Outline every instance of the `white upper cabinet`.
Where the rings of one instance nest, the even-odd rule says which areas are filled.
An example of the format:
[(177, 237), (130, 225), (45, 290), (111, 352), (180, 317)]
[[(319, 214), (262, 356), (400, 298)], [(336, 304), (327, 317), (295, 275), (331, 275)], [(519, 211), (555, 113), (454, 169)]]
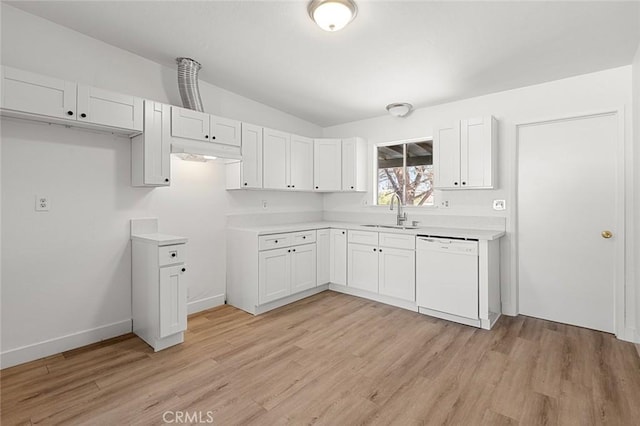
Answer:
[(112, 127), (142, 131), (143, 129), (143, 100), (139, 98), (112, 92), (84, 85), (79, 85), (77, 92), (77, 120), (90, 123)]
[(367, 152), (366, 150), (367, 144), (365, 140), (357, 137), (342, 139), (342, 191), (366, 191), (367, 187)]
[(290, 140), (289, 153), (288, 157), (289, 161), (288, 167), (289, 173), (287, 185), (292, 189), (299, 190), (309, 191), (313, 190), (314, 147), (313, 139), (295, 135), (292, 135)]
[(342, 139), (314, 139), (314, 189), (318, 191), (341, 191), (342, 187)]
[(458, 121), (450, 125), (436, 128), (434, 134), (434, 187), (438, 189), (490, 189), (496, 187), (497, 147), (497, 121), (490, 116)]
[(171, 133), (173, 137), (188, 139), (199, 141), (209, 141), (210, 137), (210, 115), (205, 113), (188, 109), (172, 106), (171, 109)]
[(266, 189), (287, 189), (288, 175), (287, 168), (291, 135), (287, 133), (265, 128), (264, 131), (263, 154), (263, 187)]
[(170, 182), (170, 160), (171, 138), (171, 106), (152, 101), (144, 100), (144, 120), (143, 133), (132, 138), (132, 186), (168, 186)]
[(76, 83), (37, 74), (8, 67), (2, 67), (2, 100), (1, 104), (3, 109), (29, 113), (65, 119), (76, 120)]
[(85, 85), (79, 85), (75, 83), (8, 67), (2, 67), (2, 110), (28, 115), (35, 120), (53, 122), (67, 122), (82, 127), (89, 127), (85, 124), (95, 125), (95, 127), (119, 129), (137, 133), (143, 131), (143, 102), (141, 98), (117, 93)]
[(216, 116), (210, 115), (210, 133), (211, 131), (210, 140), (212, 142), (241, 147), (241, 124), (239, 121)]
[(246, 188), (262, 188), (263, 176), (263, 131), (262, 127), (251, 125), (246, 123), (242, 123), (242, 149), (241, 176), (241, 185)]

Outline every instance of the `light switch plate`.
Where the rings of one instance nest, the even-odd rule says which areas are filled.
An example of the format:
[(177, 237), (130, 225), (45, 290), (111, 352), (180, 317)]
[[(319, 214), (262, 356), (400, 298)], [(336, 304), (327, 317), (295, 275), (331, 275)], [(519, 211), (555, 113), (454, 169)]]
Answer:
[(35, 204), (35, 210), (38, 211), (49, 211), (50, 209), (50, 201), (48, 197), (43, 195), (36, 195)]
[(493, 200), (493, 209), (496, 210), (500, 211), (502, 210), (506, 210), (506, 200)]

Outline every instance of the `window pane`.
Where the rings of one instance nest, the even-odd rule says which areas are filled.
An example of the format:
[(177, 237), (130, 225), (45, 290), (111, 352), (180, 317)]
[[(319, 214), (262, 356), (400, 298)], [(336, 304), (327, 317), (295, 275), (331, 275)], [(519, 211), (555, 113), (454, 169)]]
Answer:
[(390, 205), (392, 194), (396, 193), (403, 200), (404, 184), (405, 184), (403, 163), (404, 159), (404, 147), (401, 143), (400, 145), (384, 146), (379, 146), (377, 150), (378, 162), (378, 196), (377, 205)]
[(428, 205), (433, 204), (433, 145), (431, 141), (411, 143), (406, 145), (407, 159), (407, 174), (405, 194), (406, 194), (406, 205)]

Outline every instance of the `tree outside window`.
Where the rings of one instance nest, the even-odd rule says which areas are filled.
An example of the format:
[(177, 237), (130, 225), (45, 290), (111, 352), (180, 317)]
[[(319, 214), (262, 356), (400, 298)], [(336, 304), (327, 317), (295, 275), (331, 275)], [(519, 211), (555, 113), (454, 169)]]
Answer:
[(389, 205), (393, 194), (398, 194), (404, 205), (420, 206), (433, 204), (433, 146), (432, 141), (424, 141), (387, 145), (381, 145), (377, 147), (378, 179), (377, 205)]

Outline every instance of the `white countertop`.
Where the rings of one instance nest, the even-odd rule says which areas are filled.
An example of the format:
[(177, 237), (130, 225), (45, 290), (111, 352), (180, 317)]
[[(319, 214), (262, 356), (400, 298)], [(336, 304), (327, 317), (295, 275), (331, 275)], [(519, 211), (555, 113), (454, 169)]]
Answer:
[(175, 236), (166, 234), (156, 233), (151, 233), (149, 234), (143, 234), (131, 235), (131, 239), (157, 245), (158, 246), (163, 246), (177, 244), (183, 244), (187, 243), (188, 239), (184, 237)]
[(254, 232), (258, 235), (266, 235), (284, 233), (297, 232), (307, 230), (330, 228), (335, 228), (364, 231), (392, 233), (415, 235), (426, 235), (436, 237), (450, 237), (483, 240), (492, 240), (497, 239), (505, 235), (505, 231), (498, 230), (482, 229), (449, 228), (439, 227), (420, 226), (415, 229), (405, 229), (382, 227), (376, 227), (364, 226), (360, 224), (344, 222), (326, 222), (310, 222), (290, 224), (273, 225), (238, 227), (230, 227), (230, 229), (237, 229), (247, 231)]

